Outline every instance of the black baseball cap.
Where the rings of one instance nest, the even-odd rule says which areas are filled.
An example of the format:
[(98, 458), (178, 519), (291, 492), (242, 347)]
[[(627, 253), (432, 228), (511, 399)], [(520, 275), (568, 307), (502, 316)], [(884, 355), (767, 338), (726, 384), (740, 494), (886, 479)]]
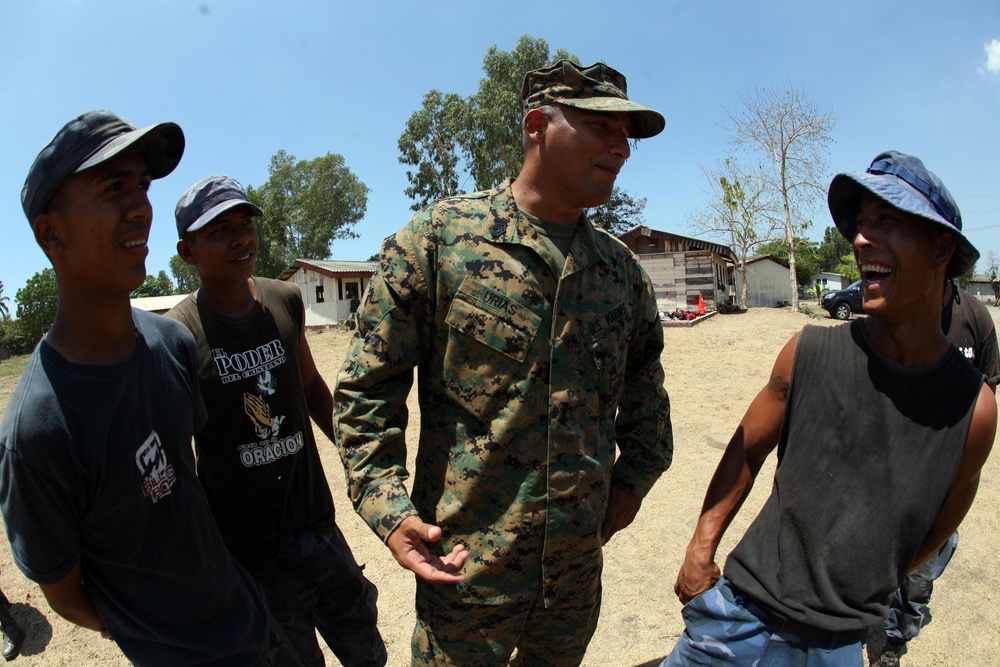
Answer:
[(184, 151), (185, 141), (181, 128), (176, 123), (166, 122), (139, 129), (125, 118), (107, 110), (95, 110), (83, 114), (66, 124), (40, 152), (30, 168), (21, 193), (22, 208), (30, 224), (46, 210), (56, 192), (69, 177), (111, 159), (133, 146), (139, 146), (152, 178), (161, 178), (172, 172), (179, 162)]
[(179, 239), (183, 237), (185, 233), (199, 230), (224, 212), (237, 206), (247, 206), (255, 217), (263, 216), (261, 209), (247, 199), (243, 186), (236, 180), (228, 176), (212, 176), (201, 180), (190, 187), (180, 198), (175, 208), (175, 219)]

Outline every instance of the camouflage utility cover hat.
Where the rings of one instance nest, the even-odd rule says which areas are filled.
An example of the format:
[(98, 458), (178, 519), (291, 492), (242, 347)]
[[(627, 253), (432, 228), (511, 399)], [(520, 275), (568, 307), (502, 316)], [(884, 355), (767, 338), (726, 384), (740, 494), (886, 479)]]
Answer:
[(175, 208), (175, 219), (179, 238), (183, 238), (185, 233), (197, 231), (213, 221), (217, 217), (226, 211), (237, 206), (247, 206), (255, 218), (263, 216), (261, 209), (247, 199), (243, 186), (236, 180), (228, 176), (210, 176), (192, 185), (180, 198)]
[(627, 96), (626, 78), (618, 71), (602, 63), (583, 68), (567, 60), (561, 60), (552, 67), (534, 70), (526, 74), (522, 88), (523, 113), (544, 105), (556, 103), (583, 109), (612, 112), (625, 112), (632, 116), (629, 129), (629, 137), (637, 139), (652, 137), (660, 133), (665, 128), (665, 119), (660, 113), (630, 101)]
[(139, 146), (152, 179), (158, 179), (170, 174), (180, 161), (185, 145), (184, 135), (180, 127), (174, 123), (167, 122), (139, 129), (125, 118), (107, 110), (95, 110), (83, 114), (66, 124), (40, 152), (30, 168), (21, 193), (22, 208), (30, 224), (46, 210), (56, 192), (69, 177), (113, 158), (134, 145)]

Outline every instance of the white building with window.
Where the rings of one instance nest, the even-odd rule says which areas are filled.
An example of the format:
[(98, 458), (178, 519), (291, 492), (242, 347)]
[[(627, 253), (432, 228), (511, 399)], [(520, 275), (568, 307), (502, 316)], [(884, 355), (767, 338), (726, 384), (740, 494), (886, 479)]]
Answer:
[(294, 267), (279, 275), (277, 279), (293, 282), (300, 287), (305, 308), (307, 327), (320, 327), (335, 326), (348, 319), (358, 304), (379, 263), (366, 261), (297, 259)]

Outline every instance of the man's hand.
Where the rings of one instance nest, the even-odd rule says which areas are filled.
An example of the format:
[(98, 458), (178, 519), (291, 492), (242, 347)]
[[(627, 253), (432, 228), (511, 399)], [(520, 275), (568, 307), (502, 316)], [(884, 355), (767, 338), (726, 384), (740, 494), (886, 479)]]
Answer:
[(614, 534), (631, 524), (640, 508), (643, 499), (613, 485), (612, 485), (609, 494), (608, 506), (601, 534), (603, 544), (607, 543)]
[(442, 530), (434, 525), (425, 523), (416, 516), (410, 516), (403, 520), (389, 536), (386, 543), (398, 563), (403, 567), (412, 571), (424, 580), (433, 583), (458, 583), (465, 580), (465, 576), (460, 572), (469, 554), (463, 545), (456, 545), (449, 554), (442, 558), (430, 552), (424, 542), (436, 542), (442, 538)]
[(698, 562), (689, 555), (685, 559), (679, 572), (674, 588), (676, 594), (682, 604), (686, 604), (696, 596), (714, 586), (721, 576), (721, 572), (714, 561), (709, 561), (705, 563)]

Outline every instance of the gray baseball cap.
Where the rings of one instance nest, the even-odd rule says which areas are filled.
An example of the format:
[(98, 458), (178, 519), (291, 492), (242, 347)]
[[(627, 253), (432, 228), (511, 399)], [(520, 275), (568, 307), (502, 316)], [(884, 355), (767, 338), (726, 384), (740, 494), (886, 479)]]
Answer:
[(185, 233), (200, 229), (224, 212), (237, 206), (248, 206), (256, 218), (264, 215), (261, 209), (247, 199), (243, 186), (236, 180), (228, 176), (212, 176), (201, 180), (190, 187), (180, 198), (175, 208), (175, 215), (178, 237), (182, 238)]
[(834, 177), (828, 192), (828, 203), (832, 218), (841, 234), (852, 244), (856, 235), (857, 215), (863, 193), (868, 191), (901, 211), (927, 219), (943, 227), (952, 234), (956, 242), (956, 249), (948, 267), (948, 277), (956, 277), (973, 268), (980, 256), (979, 252), (963, 234), (961, 213), (956, 202), (939, 177), (925, 167), (919, 158), (896, 151), (886, 151), (876, 156), (866, 172), (843, 172)]
[(139, 129), (125, 118), (107, 110), (96, 110), (85, 113), (66, 124), (40, 152), (30, 168), (21, 193), (22, 208), (30, 224), (46, 210), (56, 192), (69, 177), (111, 159), (134, 145), (139, 146), (152, 178), (161, 178), (172, 172), (179, 162), (184, 151), (185, 141), (181, 128), (176, 123), (166, 122)]

